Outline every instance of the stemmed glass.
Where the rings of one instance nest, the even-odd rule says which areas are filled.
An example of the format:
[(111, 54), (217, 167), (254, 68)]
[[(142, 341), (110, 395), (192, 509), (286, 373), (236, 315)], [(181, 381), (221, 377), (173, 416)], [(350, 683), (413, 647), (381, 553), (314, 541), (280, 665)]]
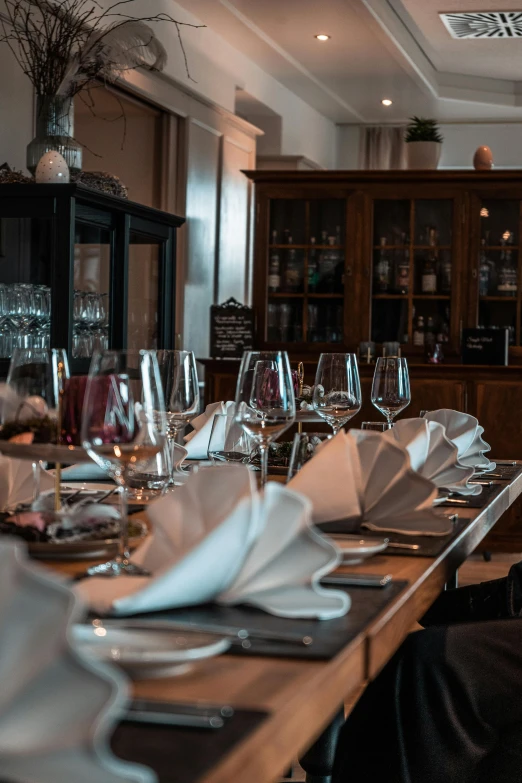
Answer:
[[(10, 425), (16, 427), (17, 423), (32, 421), (34, 434), (31, 438), (43, 442), (60, 442), (58, 415), (59, 394), (62, 390), (60, 383), (70, 376), (66, 352), (61, 349), (46, 350), (35, 348), (26, 349), (18, 348), (13, 351), (7, 377), (7, 384), (15, 394), (3, 399), (1, 418), (3, 426)], [(33, 502), (38, 498), (40, 489), (40, 463), (34, 460), (32, 464), (33, 476)]]
[(372, 404), (386, 417), (389, 427), (393, 426), (393, 419), (410, 404), (411, 398), (407, 359), (398, 357), (379, 357), (376, 363), (371, 394)]
[(362, 402), (359, 374), (355, 354), (347, 353), (323, 353), (320, 357), (316, 373), (312, 404), (314, 409), (332, 428), (334, 437), (339, 431), (360, 409)]
[(154, 351), (111, 350), (96, 353), (92, 360), (87, 381), (82, 416), (82, 444), (92, 459), (113, 478), (120, 487), (120, 505), (121, 513), (119, 550), (118, 557), (108, 562), (88, 569), (87, 575), (115, 576), (122, 575), (149, 575), (145, 570), (130, 561), (128, 525), (128, 494), (129, 478), (135, 473), (147, 473), (151, 460), (163, 452), (166, 442), (166, 421), (163, 394), (157, 360)]
[(236, 407), (235, 419), (249, 436), (258, 444), (261, 456), (261, 487), (266, 485), (268, 470), (268, 456), (269, 444), (295, 421), (296, 410), (293, 381), (287, 351), (261, 352), (253, 351), (244, 353), (238, 379), (235, 403)]
[(199, 386), (195, 358), (193, 352), (178, 350), (158, 350), (157, 358), (166, 408), (167, 434), (171, 458), (169, 486), (175, 485), (175, 470), (174, 450), (179, 434), (189, 421), (197, 415), (199, 408)]

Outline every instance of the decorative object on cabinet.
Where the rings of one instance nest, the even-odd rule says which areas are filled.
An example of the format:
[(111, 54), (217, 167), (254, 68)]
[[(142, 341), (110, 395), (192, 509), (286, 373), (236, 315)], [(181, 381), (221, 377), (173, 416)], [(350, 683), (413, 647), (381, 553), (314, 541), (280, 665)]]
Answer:
[[(0, 184), (0, 218), (4, 243), (5, 260), (0, 271), (0, 345), (8, 344), (8, 338), (19, 318), (29, 319), (28, 340), (40, 335), (52, 345), (66, 348), (71, 361), (71, 370), (76, 373), (87, 372), (91, 350), (98, 346), (114, 348), (173, 348), (175, 329), (176, 229), (185, 222), (182, 218), (74, 184)], [(1, 294), (15, 287), (24, 289), (24, 312), (19, 314), (16, 297), (7, 297), (4, 307)], [(8, 350), (0, 360), (0, 376), (6, 374), (9, 354)], [(45, 292), (46, 306), (43, 310), (39, 303)]]
[(70, 174), (69, 167), (64, 157), (58, 152), (54, 150), (49, 150), (43, 154), (38, 163), (35, 174), (35, 181), (40, 184), (50, 184), (69, 183), (70, 179)]
[(178, 21), (166, 12), (144, 17), (134, 17), (129, 13), (136, 0), (125, 0), (126, 14), (121, 14), (121, 2), (114, 2), (105, 7), (80, 0), (69, 0), (65, 3), (51, 3), (46, 0), (5, 0), (4, 16), (0, 20), (0, 42), (8, 45), (20, 66), (35, 88), (37, 103), (36, 136), (27, 148), (27, 167), (33, 175), (42, 155), (50, 150), (55, 150), (62, 154), (72, 172), (81, 170), (82, 149), (73, 136), (74, 107), (72, 99), (75, 95), (96, 85), (98, 81), (111, 83), (117, 81), (126, 71), (142, 67), (157, 71), (163, 70), (167, 61), (167, 52), (148, 23), (169, 22), (175, 26), (184, 59), (186, 72), (190, 78), (181, 32), (183, 26), (198, 27), (202, 26)]
[(509, 331), (507, 327), (500, 328), (496, 327), (492, 328), (469, 328), (463, 329), (462, 336), (462, 360), (463, 364), (481, 365), (508, 365), (509, 341)]
[(436, 120), (416, 117), (418, 116), (412, 116), (406, 130), (405, 140), (407, 147), (408, 169), (422, 169), (424, 170), (437, 169), (441, 153), (441, 146), (443, 139)]
[(475, 152), (473, 158), (473, 165), (475, 169), (479, 171), (486, 170), (490, 170), (494, 167), (493, 156), (491, 149), (487, 146), (479, 146)]
[(71, 176), (71, 181), (104, 193), (126, 199), (128, 198), (128, 188), (116, 175), (101, 171), (82, 171)]
[(7, 162), (4, 162), (0, 167), (0, 184), (21, 184), (30, 183), (34, 181), (32, 178), (25, 175), (20, 171), (11, 168)]
[(241, 358), (244, 352), (253, 350), (254, 332), (254, 312), (252, 308), (241, 304), (231, 296), (227, 301), (219, 305), (211, 306), (210, 320), (211, 324), (210, 341), (210, 350), (212, 357), (222, 359)]

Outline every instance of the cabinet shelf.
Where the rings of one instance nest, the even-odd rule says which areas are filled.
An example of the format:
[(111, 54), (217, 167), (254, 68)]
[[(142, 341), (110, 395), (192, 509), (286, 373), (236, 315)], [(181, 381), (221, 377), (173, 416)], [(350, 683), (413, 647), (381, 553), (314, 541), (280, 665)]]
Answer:
[(331, 299), (344, 299), (344, 293), (334, 294), (336, 293), (316, 293), (310, 292), (307, 294), (308, 298)]
[(413, 299), (428, 300), (444, 300), (448, 301), (451, 299), (451, 295), (442, 295), (422, 294), (413, 294)]
[(374, 294), (372, 297), (373, 299), (384, 300), (408, 300), (408, 294)]
[(489, 245), (481, 246), (481, 249), (485, 250), (502, 251), (518, 251), (519, 247), (517, 243), (513, 245), (508, 245), (500, 246)]
[(325, 249), (334, 250), (340, 250), (345, 251), (345, 245), (330, 245), (308, 244), (297, 244), (293, 243), (291, 244), (272, 244), (268, 245), (268, 249), (281, 249), (285, 250), (294, 249), (310, 249), (327, 250)]
[(503, 302), (511, 302), (516, 303), (517, 299), (517, 294), (510, 296), (479, 296), (479, 301)]
[(269, 292), (268, 295), (269, 298), (303, 298), (305, 294), (303, 293), (305, 292), (297, 293), (273, 292)]
[[(429, 250), (440, 251), (438, 250), (448, 251), (452, 249), (451, 246), (447, 245), (428, 246), (424, 245), (389, 245), (387, 244), (384, 248), (379, 245), (374, 245), (373, 248), (375, 250), (379, 250), (383, 249), (388, 250), (408, 250), (411, 248), (414, 250)], [(490, 249), (495, 249), (493, 248), (487, 248)]]

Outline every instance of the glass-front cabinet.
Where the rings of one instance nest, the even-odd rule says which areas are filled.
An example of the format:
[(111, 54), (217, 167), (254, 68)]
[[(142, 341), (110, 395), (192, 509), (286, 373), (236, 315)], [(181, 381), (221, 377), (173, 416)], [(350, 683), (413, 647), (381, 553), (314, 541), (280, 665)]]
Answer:
[(181, 218), (76, 185), (24, 185), (0, 185), (0, 372), (5, 375), (9, 358), (16, 347), (67, 347), (74, 371), (85, 372), (94, 351), (99, 348), (137, 348), (172, 347), (174, 343), (175, 230), (184, 222)]

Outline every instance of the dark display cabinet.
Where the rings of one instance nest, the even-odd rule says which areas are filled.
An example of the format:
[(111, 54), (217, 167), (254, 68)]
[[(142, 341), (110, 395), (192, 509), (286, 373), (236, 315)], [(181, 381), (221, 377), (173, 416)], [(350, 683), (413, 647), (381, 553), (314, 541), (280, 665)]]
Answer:
[(73, 372), (85, 372), (95, 348), (169, 348), (174, 346), (174, 321), (176, 266), (176, 229), (184, 222), (182, 218), (77, 185), (12, 184), (0, 186), (0, 373), (6, 375), (10, 355), (15, 347), (67, 347)]

